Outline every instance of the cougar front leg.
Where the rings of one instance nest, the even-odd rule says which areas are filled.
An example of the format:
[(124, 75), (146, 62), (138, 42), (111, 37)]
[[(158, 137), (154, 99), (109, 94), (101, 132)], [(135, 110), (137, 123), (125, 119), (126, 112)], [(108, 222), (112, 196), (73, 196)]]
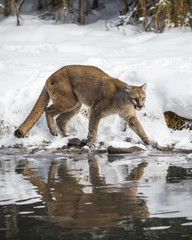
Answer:
[(142, 126), (136, 116), (130, 116), (132, 117), (127, 116), (129, 117), (123, 117), (124, 119), (133, 131), (141, 138), (144, 143), (148, 145), (149, 143), (150, 145), (150, 140), (146, 134)]

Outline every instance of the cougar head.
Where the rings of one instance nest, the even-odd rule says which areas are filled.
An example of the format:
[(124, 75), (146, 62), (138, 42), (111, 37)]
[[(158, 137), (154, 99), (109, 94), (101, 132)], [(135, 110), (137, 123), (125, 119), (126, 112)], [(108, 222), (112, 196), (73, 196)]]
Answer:
[(146, 87), (146, 83), (139, 87), (137, 86), (131, 86), (127, 85), (125, 91), (127, 91), (129, 95), (129, 99), (131, 104), (133, 105), (135, 109), (139, 111), (144, 107), (146, 99), (146, 92), (145, 94)]

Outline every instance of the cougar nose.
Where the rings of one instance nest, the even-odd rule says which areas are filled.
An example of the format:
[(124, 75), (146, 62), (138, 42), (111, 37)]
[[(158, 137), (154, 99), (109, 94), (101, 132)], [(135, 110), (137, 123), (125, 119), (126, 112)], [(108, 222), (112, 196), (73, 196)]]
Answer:
[(138, 103), (137, 110), (139, 110), (140, 111), (143, 107), (143, 105), (139, 104)]

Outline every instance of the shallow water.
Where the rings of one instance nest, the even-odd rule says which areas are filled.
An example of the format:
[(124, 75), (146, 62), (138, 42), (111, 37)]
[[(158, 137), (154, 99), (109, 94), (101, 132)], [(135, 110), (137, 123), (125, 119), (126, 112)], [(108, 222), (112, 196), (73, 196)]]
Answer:
[(73, 239), (164, 239), (185, 240), (192, 239), (192, 154), (161, 154), (157, 152), (146, 152), (123, 155), (111, 155), (99, 153), (74, 153), (70, 154), (63, 151), (41, 151), (32, 155), (27, 150), (16, 149), (0, 149), (0, 239)]

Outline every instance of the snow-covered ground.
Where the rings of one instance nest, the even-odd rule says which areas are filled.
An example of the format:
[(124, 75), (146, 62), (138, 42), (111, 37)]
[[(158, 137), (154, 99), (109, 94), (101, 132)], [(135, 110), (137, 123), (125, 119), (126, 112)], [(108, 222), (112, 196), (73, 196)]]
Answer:
[[(162, 145), (173, 144), (178, 148), (192, 149), (192, 134), (189, 130), (173, 131), (167, 128), (162, 112), (169, 110), (187, 118), (192, 118), (192, 35), (190, 29), (180, 29), (168, 30), (161, 34), (141, 32), (132, 26), (127, 26), (119, 29), (110, 27), (109, 22), (107, 26), (103, 20), (89, 25), (83, 26), (68, 24), (57, 25), (52, 22), (46, 22), (31, 16), (23, 16), (24, 24), (20, 27), (15, 27), (15, 17), (11, 17), (0, 22), (0, 113), (0, 120), (3, 120), (5, 126), (9, 126), (11, 131), (0, 136), (0, 146), (12, 146), (16, 144), (22, 144), (26, 146), (33, 146), (41, 144), (43, 140), (49, 141), (48, 148), (60, 147), (66, 144), (68, 140), (60, 136), (54, 137), (49, 133), (44, 115), (25, 139), (16, 139), (13, 135), (15, 128), (21, 124), (31, 110), (47, 78), (56, 70), (65, 65), (74, 64), (93, 65), (100, 68), (112, 76), (133, 85), (141, 85), (147, 82), (147, 99), (145, 109), (138, 113), (138, 117), (149, 137)], [(141, 140), (128, 128), (123, 132), (123, 121), (116, 115), (103, 119), (100, 123), (98, 135), (98, 141), (104, 141), (106, 145), (111, 144), (126, 146), (125, 139), (129, 136), (133, 144), (141, 144)], [(76, 136), (81, 139), (86, 138), (88, 130), (88, 119), (80, 112), (71, 121), (68, 125), (68, 131), (70, 136)]]

